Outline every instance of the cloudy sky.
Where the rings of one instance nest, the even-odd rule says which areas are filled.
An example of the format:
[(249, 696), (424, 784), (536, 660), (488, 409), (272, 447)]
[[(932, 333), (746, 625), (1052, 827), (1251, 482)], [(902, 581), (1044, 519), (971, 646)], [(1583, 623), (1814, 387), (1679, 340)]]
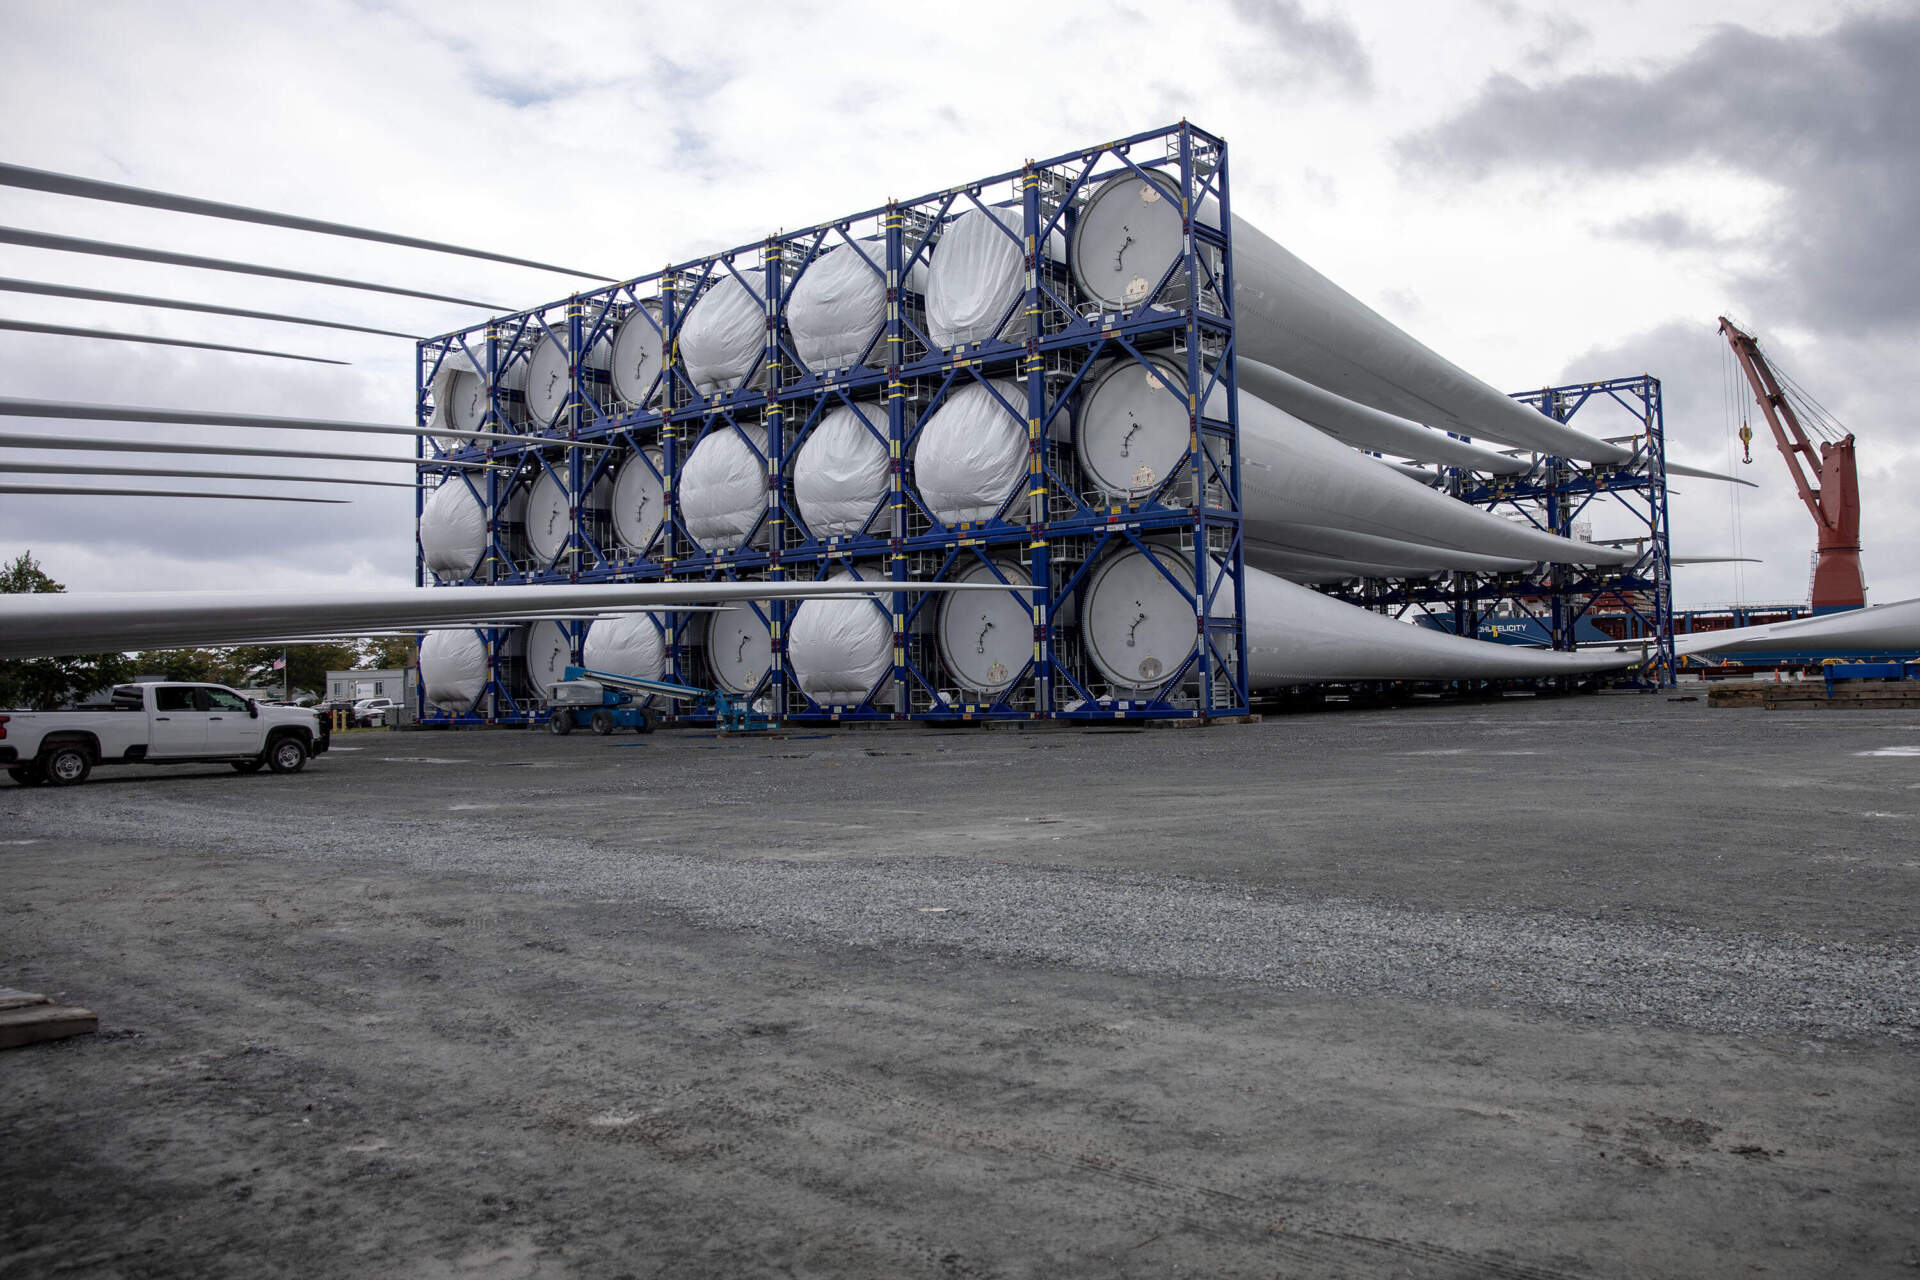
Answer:
[[(1670, 454), (1681, 461), (1740, 469), (1758, 491), (1687, 480), (1674, 496), (1675, 552), (1761, 555), (1764, 565), (1679, 570), (1680, 604), (1805, 598), (1812, 528), (1759, 424), (1753, 466), (1740, 467), (1716, 315), (1734, 314), (1860, 438), (1867, 574), (1875, 601), (1920, 595), (1920, 566), (1905, 548), (1920, 517), (1920, 429), (1900, 401), (1920, 330), (1920, 8), (1911, 3), (1445, 0), (1232, 0), (1164, 5), (717, 3), (662, 5), (132, 4), (15, 0), (0, 11), (0, 92), (11, 162), (464, 243), (622, 277), (1187, 116), (1230, 141), (1237, 211), (1443, 354), (1506, 389), (1651, 371), (1666, 382)], [(403, 490), (360, 489), (347, 508), (0, 497), (0, 554), (30, 547), (55, 576), (79, 588), (410, 583), (412, 502)], [(0, 293), (0, 316), (292, 350), (352, 361), (347, 369), (0, 332), (0, 394), (408, 421), (412, 348), (400, 340)], [(0, 223), (398, 283), (518, 308), (567, 294), (567, 278), (436, 255), (20, 192), (0, 190)], [(472, 308), (0, 246), (0, 274), (305, 313), (425, 334), (471, 323)], [(1577, 420), (1595, 435), (1631, 430), (1625, 417)]]

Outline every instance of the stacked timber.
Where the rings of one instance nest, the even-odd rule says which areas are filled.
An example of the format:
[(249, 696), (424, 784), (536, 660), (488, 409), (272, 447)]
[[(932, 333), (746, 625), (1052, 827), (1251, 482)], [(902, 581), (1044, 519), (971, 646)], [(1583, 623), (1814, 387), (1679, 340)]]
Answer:
[(1716, 708), (1749, 708), (1798, 710), (1845, 709), (1920, 710), (1920, 680), (1850, 680), (1836, 686), (1830, 696), (1825, 681), (1809, 680), (1788, 683), (1761, 681), (1728, 682), (1714, 685), (1709, 691), (1709, 706)]
[(94, 1033), (99, 1021), (93, 1012), (83, 1008), (56, 1005), (44, 995), (0, 987), (0, 1049), (17, 1047), (42, 1041)]

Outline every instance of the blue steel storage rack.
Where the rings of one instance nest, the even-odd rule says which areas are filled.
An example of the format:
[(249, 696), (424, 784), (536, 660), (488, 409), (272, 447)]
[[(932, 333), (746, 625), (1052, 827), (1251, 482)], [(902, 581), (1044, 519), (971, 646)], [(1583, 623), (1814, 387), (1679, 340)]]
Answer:
[(1635, 536), (1616, 541), (1639, 549), (1635, 563), (1618, 567), (1535, 566), (1529, 571), (1507, 574), (1455, 572), (1436, 579), (1351, 581), (1328, 589), (1348, 601), (1403, 615), (1422, 608), (1455, 634), (1493, 638), (1492, 633), (1519, 631), (1566, 651), (1576, 647), (1576, 629), (1586, 620), (1648, 645), (1649, 663), (1614, 682), (1616, 687), (1673, 688), (1676, 670), (1662, 392), (1658, 378), (1643, 375), (1519, 392), (1513, 397), (1564, 423), (1587, 406), (1610, 402), (1629, 412), (1642, 426), (1636, 434), (1615, 441), (1632, 448), (1632, 458), (1617, 464), (1594, 464), (1541, 456), (1524, 476), (1493, 476), (1456, 469), (1446, 470), (1448, 490), (1463, 500), (1498, 512), (1513, 513), (1536, 527), (1571, 537), (1574, 525), (1595, 503), (1612, 503), (1630, 518)]
[[(703, 258), (420, 343), (415, 400), (422, 461), (489, 459), (512, 469), (443, 479), (472, 485), (489, 519), (488, 550), (462, 584), (824, 577), (839, 570), (893, 583), (1016, 562), (1032, 583), (1012, 587), (1034, 620), (1031, 660), (1002, 693), (969, 693), (943, 668), (930, 632), (939, 599), (902, 588), (875, 599), (893, 633), (893, 669), (859, 705), (822, 706), (805, 695), (788, 671), (784, 645), (796, 605), (777, 601), (754, 607), (769, 629), (771, 661), (746, 695), (787, 721), (1216, 718), (1248, 711), (1244, 589), (1227, 148), (1221, 139), (1183, 122)], [(1143, 693), (1105, 685), (1083, 657), (1075, 622), (1090, 570), (1104, 555), (1150, 542), (1190, 557), (1194, 584), (1173, 583), (1195, 607), (1194, 652), (1159, 688)], [(1082, 390), (1095, 367), (1152, 356), (1185, 366), (1186, 389), (1158, 383), (1184, 402), (1192, 430), (1187, 457), (1152, 495), (1119, 502), (1094, 491), (1079, 471), (1071, 436)], [(1029, 478), (990, 519), (947, 526), (922, 503), (912, 482), (913, 445), (933, 412), (959, 387), (1010, 383), (1021, 398), (1001, 404), (1026, 425)], [(1106, 311), (1082, 295), (1053, 245), (1069, 244), (1083, 202), (1103, 181), (1129, 173), (1170, 183), (1179, 196), (1186, 249), (1136, 307)], [(997, 220), (1024, 261), (1024, 288), (985, 340), (942, 350), (929, 335), (922, 297), (907, 287), (958, 215), (997, 207), (1016, 212), (1020, 232)], [(793, 464), (809, 432), (838, 404), (884, 409), (889, 489), (864, 533), (817, 538), (801, 518), (793, 494)], [(825, 250), (861, 240), (885, 251), (868, 263), (886, 282), (885, 321), (869, 363), (831, 372), (809, 370), (796, 352), (784, 315), (797, 282)], [(738, 550), (706, 552), (687, 534), (676, 484), (689, 454), (705, 437), (735, 431), (767, 466), (767, 513)], [(765, 300), (765, 346), (739, 390), (701, 396), (677, 348), (682, 320), (706, 290), (731, 277)], [(525, 441), (445, 451), (432, 435), (434, 377), (448, 359), (467, 360), (491, 388), (483, 429), (525, 435)], [(580, 499), (631, 457), (657, 472), (667, 517), (645, 547), (619, 546), (603, 513)], [(647, 391), (628, 402), (581, 353), (605, 342), (630, 318), (655, 330), (667, 354)], [(550, 562), (533, 563), (511, 511), (543, 470), (573, 498), (567, 539)], [(551, 421), (531, 422), (514, 374), (545, 336), (571, 352), (569, 396)], [(474, 711), (455, 718), (422, 706), (423, 722), (524, 722), (545, 716), (537, 698), (495, 646), (489, 689)], [(697, 661), (700, 614), (664, 616), (668, 680), (697, 684), (713, 676)], [(431, 582), (416, 542), (418, 582)]]

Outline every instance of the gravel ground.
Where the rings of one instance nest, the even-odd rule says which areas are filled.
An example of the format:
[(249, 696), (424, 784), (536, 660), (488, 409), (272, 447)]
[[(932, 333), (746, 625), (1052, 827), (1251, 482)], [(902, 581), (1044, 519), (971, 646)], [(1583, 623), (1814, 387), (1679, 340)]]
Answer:
[[(209, 814), (199, 803), (131, 794), (123, 811), (96, 804), (85, 821), (96, 837), (137, 840), (156, 827), (193, 831), (195, 843), (244, 844), (259, 855), (313, 859), (363, 870), (371, 864), (482, 878), (500, 893), (640, 902), (685, 913), (701, 923), (827, 947), (946, 947), (985, 957), (1138, 975), (1216, 978), (1341, 997), (1396, 997), (1544, 1011), (1585, 1019), (1820, 1037), (1920, 1037), (1920, 959), (1912, 945), (1854, 943), (1570, 917), (1564, 913), (1441, 912), (1347, 900), (1304, 900), (1271, 886), (1252, 888), (1188, 878), (998, 864), (946, 856), (720, 864), (695, 856), (654, 853), (636, 862), (626, 841), (604, 835), (552, 837), (474, 829), (449, 842), (443, 822), (340, 815), (323, 830), (263, 829), (256, 813)], [(1065, 820), (1041, 819), (1040, 833)]]
[(60, 991), (101, 1011), (103, 1035), (3, 1058), (10, 1204), (0, 1215), (0, 1275), (85, 1274), (759, 1275), (1315, 1275), (1860, 1274), (1918, 1264), (1916, 896), (1920, 726), (1906, 713), (1726, 713), (1656, 698), (1607, 698), (1298, 717), (1202, 731), (866, 731), (735, 740), (688, 732), (615, 740), (513, 733), (359, 734), (294, 780), (203, 770), (105, 770), (74, 792), (0, 790), (1, 984)]

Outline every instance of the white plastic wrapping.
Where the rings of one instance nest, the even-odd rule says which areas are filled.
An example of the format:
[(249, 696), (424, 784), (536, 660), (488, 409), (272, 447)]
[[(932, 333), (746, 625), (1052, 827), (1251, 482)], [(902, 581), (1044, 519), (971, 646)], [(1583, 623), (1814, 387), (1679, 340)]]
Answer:
[[(474, 430), (484, 418), (486, 409), (484, 381), (477, 375), (470, 359), (457, 352), (451, 352), (443, 357), (431, 380), (430, 391), (433, 407), (428, 430)], [(435, 441), (444, 451), (460, 448), (469, 443), (456, 437), (436, 436)], [(459, 423), (475, 424), (463, 426)]]
[(766, 429), (756, 425), (737, 428), (720, 426), (701, 439), (682, 465), (678, 484), (681, 515), (688, 534), (706, 552), (738, 550), (763, 523), (767, 505)]
[(890, 472), (886, 414), (876, 405), (861, 404), (857, 410), (841, 402), (824, 414), (806, 438), (794, 460), (793, 485), (800, 517), (813, 536), (821, 539), (858, 534), (872, 523), (885, 529), (888, 516), (881, 502), (888, 490)]
[[(462, 431), (497, 430), (524, 422), (525, 411), (524, 388), (529, 366), (525, 360), (507, 361), (499, 380), (500, 409), (507, 422), (490, 426), (485, 422), (490, 408), (486, 378), (466, 355), (455, 351), (443, 358), (431, 385), (436, 409), (430, 426)], [(459, 447), (469, 442), (451, 438), (442, 441), (444, 447)]]
[[(956, 388), (936, 410), (915, 439), (913, 455), (914, 481), (923, 502), (938, 519), (947, 524), (988, 520), (1004, 507), (1028, 471), (1027, 431), (1024, 418), (1010, 413), (981, 382), (969, 382)], [(1026, 390), (1018, 384), (1004, 379), (991, 383), (1001, 397), (1018, 411), (1026, 405)]]
[(573, 638), (560, 622), (541, 619), (527, 628), (525, 644), (526, 671), (530, 682), (541, 697), (549, 697), (553, 685), (564, 678), (565, 669), (573, 663)]
[[(933, 250), (926, 283), (926, 311), (930, 338), (942, 349), (999, 336), (1014, 341), (1026, 333), (1026, 319), (1016, 304), (1025, 288), (1025, 262), (1021, 242), (1024, 232), (1024, 217), (1020, 209), (996, 208), (992, 214), (972, 207), (946, 226)], [(996, 220), (1014, 233), (1009, 237)]]
[(486, 514), (482, 505), (463, 481), (456, 478), (445, 482), (427, 496), (419, 518), (419, 536), (425, 567), (440, 582), (462, 581), (471, 577), (487, 547), (488, 535)]
[[(560, 320), (552, 332), (541, 333), (526, 367), (524, 394), (529, 421), (535, 429), (544, 430), (556, 425), (556, 419), (569, 398), (572, 380), (565, 320)], [(585, 370), (606, 371), (612, 356), (612, 341), (604, 331), (588, 348), (579, 361), (591, 395), (591, 378)], [(590, 315), (582, 320), (582, 332), (591, 336), (596, 319)]]
[[(793, 679), (801, 691), (822, 707), (851, 707), (860, 705), (883, 682), (892, 687), (892, 622), (886, 610), (870, 599), (851, 598), (842, 600), (814, 600), (803, 603), (794, 612), (788, 633), (788, 659)], [(830, 576), (829, 581), (854, 581), (857, 575), (843, 571)]]
[(715, 267), (713, 280), (698, 298), (680, 328), (679, 347), (686, 371), (702, 395), (739, 389), (760, 362), (767, 340), (764, 284), (757, 266), (742, 266), (740, 277), (722, 267)]
[(430, 630), (422, 640), (419, 651), (419, 670), (424, 699), (431, 705), (456, 714), (471, 710), (484, 692), (490, 676), (485, 645), (480, 633), (467, 629)]
[(772, 641), (768, 624), (752, 606), (743, 602), (733, 607), (708, 614), (705, 646), (709, 669), (715, 682), (730, 693), (744, 695), (751, 693), (768, 672), (772, 661)]
[(663, 485), (657, 470), (661, 465), (661, 455), (657, 450), (649, 449), (628, 458), (620, 466), (613, 486), (612, 509), (616, 540), (622, 545), (636, 552), (645, 550), (661, 526), (665, 508)]
[(653, 299), (643, 301), (621, 324), (614, 342), (611, 370), (615, 393), (619, 399), (635, 405), (651, 405), (657, 402), (666, 388), (665, 381), (656, 382), (664, 367), (665, 336), (660, 304)]
[(583, 644), (581, 665), (587, 669), (643, 679), (658, 680), (664, 671), (666, 658), (664, 636), (657, 618), (647, 614), (630, 614), (596, 621), (589, 627)]
[[(884, 238), (860, 241), (858, 247), (843, 242), (823, 252), (807, 267), (793, 286), (785, 312), (796, 353), (808, 370), (818, 373), (835, 371), (862, 363), (878, 369), (887, 364), (883, 331), (886, 319), (886, 246)], [(915, 293), (925, 289), (925, 257), (907, 273), (906, 289)]]
[(1016, 562), (996, 560), (997, 571), (978, 561), (953, 579), (962, 582), (1007, 582), (1009, 591), (953, 593), (941, 597), (936, 626), (937, 647), (944, 666), (962, 689), (991, 698), (1010, 687), (1032, 660), (1034, 644), (1031, 598), (1018, 596), (1011, 588), (1030, 588), (1031, 575)]

